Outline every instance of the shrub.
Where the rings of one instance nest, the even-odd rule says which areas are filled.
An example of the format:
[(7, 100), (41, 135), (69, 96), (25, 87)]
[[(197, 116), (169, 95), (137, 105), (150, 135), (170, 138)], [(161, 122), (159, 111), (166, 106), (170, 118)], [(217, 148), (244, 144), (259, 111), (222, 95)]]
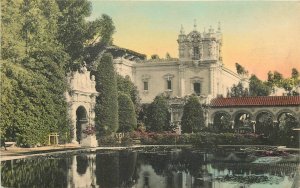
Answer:
[(128, 95), (123, 93), (119, 93), (118, 100), (119, 110), (118, 108), (119, 120), (119, 132), (130, 132), (137, 128), (137, 121), (133, 103)]
[(181, 125), (182, 123), (182, 132), (184, 133), (188, 133), (197, 132), (203, 129), (204, 127), (205, 122), (204, 121), (204, 116), (202, 108), (200, 103), (197, 97), (193, 95), (188, 98), (187, 102), (184, 106), (182, 120)]
[(147, 117), (145, 121), (146, 127), (148, 131), (158, 132), (162, 132), (162, 131), (167, 129), (167, 128), (170, 124), (170, 114), (168, 110), (168, 102), (166, 97), (162, 95), (158, 95), (154, 100), (149, 106), (147, 109), (146, 116)]
[(260, 135), (250, 134), (245, 134), (225, 133), (215, 134), (217, 133), (200, 132), (202, 133), (191, 134), (191, 142), (193, 146), (201, 148), (214, 148), (218, 145), (254, 145), (265, 144), (262, 137)]

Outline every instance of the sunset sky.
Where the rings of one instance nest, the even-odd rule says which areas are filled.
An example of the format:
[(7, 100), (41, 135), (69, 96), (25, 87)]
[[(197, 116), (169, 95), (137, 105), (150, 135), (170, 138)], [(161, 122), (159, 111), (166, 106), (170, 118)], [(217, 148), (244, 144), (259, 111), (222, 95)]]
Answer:
[(219, 21), (220, 22), (223, 35), (223, 61), (228, 68), (235, 70), (234, 64), (237, 62), (244, 66), (251, 73), (255, 74), (262, 79), (266, 79), (267, 72), (277, 70), (285, 76), (290, 76), (291, 70), (294, 67), (300, 70), (300, 2), (293, 1), (287, 2), (251, 2), (247, 1), (215, 2), (206, 2), (192, 1), (188, 2), (178, 1), (173, 2), (167, 1), (104, 1), (94, 0), (92, 3), (93, 10), (92, 11), (91, 20), (101, 16), (101, 14), (107, 14), (112, 17), (116, 28), (116, 32), (113, 37), (115, 45), (133, 50), (147, 55), (148, 59), (153, 54), (157, 54), (163, 58), (168, 51), (172, 57), (178, 57), (178, 48), (177, 39), (182, 23), (186, 34), (193, 30), (194, 19), (197, 19), (197, 30), (202, 32), (206, 27), (206, 32), (211, 25), (216, 29)]

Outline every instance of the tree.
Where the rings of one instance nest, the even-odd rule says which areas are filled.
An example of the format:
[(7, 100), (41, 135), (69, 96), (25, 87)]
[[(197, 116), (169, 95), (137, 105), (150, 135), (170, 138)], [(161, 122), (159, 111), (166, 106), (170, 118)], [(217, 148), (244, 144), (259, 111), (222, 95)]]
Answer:
[(297, 69), (296, 68), (292, 68), (291, 78), (296, 79), (296, 80), (299, 79), (299, 73)]
[(124, 93), (119, 92), (118, 99), (118, 105), (119, 107), (118, 112), (119, 124), (119, 128), (118, 132), (130, 132), (137, 128), (137, 120), (135, 112), (133, 103), (130, 98), (130, 96)]
[(147, 130), (156, 132), (160, 132), (166, 130), (166, 127), (168, 127), (170, 123), (170, 114), (168, 111), (168, 102), (166, 97), (162, 95), (157, 95), (159, 96), (156, 96), (153, 102), (148, 106), (146, 114), (146, 118), (145, 122)]
[(58, 6), (61, 13), (58, 18), (58, 23), (60, 27), (58, 29), (58, 34), (57, 38), (61, 44), (63, 44), (65, 52), (70, 56), (70, 59), (66, 65), (66, 71), (73, 70), (78, 70), (80, 69), (82, 57), (84, 49), (84, 42), (91, 36), (87, 36), (87, 28), (88, 28), (86, 19), (91, 13), (91, 3), (86, 0), (75, 1), (69, 0), (64, 1), (56, 0)]
[[(112, 36), (115, 31), (115, 27), (113, 23), (112, 18), (107, 15), (103, 14), (102, 16), (94, 21), (88, 23), (88, 27), (89, 35), (91, 36), (89, 40), (86, 41), (86, 47), (84, 50), (84, 57), (85, 61), (92, 63), (97, 59), (99, 55), (100, 55), (104, 52), (106, 47), (112, 45), (112, 40), (113, 42)], [(95, 65), (91, 64), (90, 66), (91, 68)]]
[(182, 120), (181, 122), (182, 130), (183, 133), (189, 133), (198, 132), (204, 128), (205, 122), (204, 117), (204, 113), (201, 105), (197, 97), (193, 95), (188, 98), (187, 102), (184, 106)]
[(115, 73), (112, 61), (112, 56), (109, 54), (104, 54), (98, 61), (97, 71), (95, 75), (96, 81), (96, 89), (100, 94), (96, 97), (95, 115), (96, 113), (95, 122), (96, 126), (98, 135), (109, 134), (118, 130), (118, 99), (116, 73)]
[(9, 59), (13, 62), (20, 61), (25, 57), (25, 42), (22, 38), (22, 34), (21, 36), (22, 31), (21, 29), (24, 22), (24, 17), (21, 15), (20, 8), (22, 1), (8, 0), (2, 0), (1, 3), (1, 59)]
[[(27, 0), (23, 1), (4, 1), (3, 11), (1, 16), (4, 20), (1, 25), (4, 29), (2, 41), (3, 58), (1, 74), (6, 75), (7, 86), (14, 95), (7, 96), (3, 96), (1, 103), (6, 112), (12, 107), (17, 111), (13, 111), (14, 117), (5, 112), (1, 117), (5, 119), (2, 126), (10, 129), (5, 131), (7, 138), (16, 140), (19, 145), (26, 145), (45, 144), (48, 138), (47, 135), (51, 132), (59, 132), (63, 136), (69, 129), (69, 125), (67, 109), (67, 105), (64, 94), (67, 87), (64, 71), (64, 63), (67, 59), (62, 47), (56, 39), (57, 35), (57, 17), (59, 13), (56, 2), (48, 0), (42, 0), (30, 1)], [(5, 97), (12, 97), (12, 106), (5, 106)], [(16, 65), (8, 65), (12, 63)]]
[(165, 58), (167, 59), (171, 59), (171, 57), (169, 53), (167, 51)]
[(240, 74), (244, 75), (242, 74), (248, 74), (248, 71), (244, 70), (246, 69), (238, 63), (235, 63), (237, 73)]
[(126, 76), (124, 77), (118, 74), (117, 75), (117, 84), (118, 92), (122, 92), (130, 96), (131, 99), (134, 105), (135, 109), (136, 116), (138, 116), (139, 113), (141, 109), (141, 106), (139, 94), (137, 87), (131, 81), (129, 76)]
[(250, 96), (266, 96), (270, 95), (271, 91), (271, 87), (267, 85), (268, 84), (263, 82), (254, 75), (253, 74), (250, 78), (249, 89)]
[[(87, 21), (86, 19), (91, 13), (91, 3), (87, 0), (77, 0), (79, 1), (69, 0), (62, 1), (60, 0), (56, 0), (58, 6), (61, 13), (59, 16), (58, 22), (59, 26), (58, 39), (63, 45), (65, 50), (69, 55), (70, 59), (66, 65), (66, 70), (70, 70), (74, 71), (79, 70), (84, 58), (88, 63), (96, 60), (99, 51), (90, 55), (89, 52), (90, 48), (94, 49), (96, 41), (100, 43), (102, 47), (111, 42), (112, 40), (112, 35), (115, 30), (113, 23), (110, 17), (106, 15), (102, 15), (102, 17), (97, 19), (93, 21)], [(85, 48), (91, 45), (91, 47)]]
[(230, 96), (233, 97), (244, 97), (249, 95), (248, 90), (246, 87), (245, 89), (240, 81), (237, 85), (233, 85), (233, 87), (231, 89)]
[(282, 87), (283, 79), (284, 81), (282, 74), (276, 71), (273, 72), (273, 74), (270, 70), (268, 73), (268, 76), (267, 85), (271, 87), (271, 88), (275, 87), (273, 86)]
[(161, 58), (156, 54), (152, 54), (154, 55), (151, 55), (151, 59), (153, 60), (157, 60)]

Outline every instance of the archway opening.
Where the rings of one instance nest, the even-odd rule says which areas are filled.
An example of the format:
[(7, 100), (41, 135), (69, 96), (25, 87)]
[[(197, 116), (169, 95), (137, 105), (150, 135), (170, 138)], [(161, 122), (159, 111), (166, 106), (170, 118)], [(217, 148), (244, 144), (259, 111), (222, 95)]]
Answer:
[(299, 147), (299, 136), (300, 136), (297, 131), (293, 130), (294, 129), (299, 127), (299, 121), (297, 121), (297, 119), (292, 113), (288, 112), (281, 112), (277, 117), (277, 126), (276, 124), (277, 132), (277, 136), (280, 143), (289, 147)]
[(230, 132), (232, 131), (232, 127), (230, 119), (231, 119), (231, 117), (229, 113), (223, 112), (217, 112), (214, 117), (213, 120), (213, 126), (216, 131), (221, 132)]
[(262, 112), (258, 114), (257, 114), (256, 118), (256, 122), (255, 131), (257, 134), (264, 134), (266, 136), (270, 136), (274, 131), (273, 121), (273, 117), (271, 113), (267, 112)]
[(280, 130), (286, 130), (291, 129), (296, 127), (297, 121), (296, 117), (291, 113), (287, 112), (283, 112), (279, 114), (277, 118), (278, 124)]
[(87, 124), (88, 122), (87, 116), (87, 112), (85, 108), (82, 106), (80, 106), (76, 111), (76, 140), (79, 144), (81, 142), (82, 138), (82, 132), (83, 126)]
[(254, 130), (254, 129), (251, 122), (251, 114), (246, 112), (240, 112), (236, 114), (234, 118), (234, 128), (236, 132), (240, 133), (244, 133), (253, 132)]

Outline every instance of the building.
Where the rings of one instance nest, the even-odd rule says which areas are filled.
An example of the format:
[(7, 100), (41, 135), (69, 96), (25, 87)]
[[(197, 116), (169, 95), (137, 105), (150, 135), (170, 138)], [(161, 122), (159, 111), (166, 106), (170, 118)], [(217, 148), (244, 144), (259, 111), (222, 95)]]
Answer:
[(139, 91), (142, 103), (151, 103), (157, 94), (166, 93), (173, 97), (183, 97), (187, 95), (194, 94), (198, 95), (205, 102), (209, 103), (210, 99), (222, 96), (226, 96), (231, 87), (235, 84), (242, 82), (244, 87), (248, 88), (249, 82), (246, 75), (239, 75), (225, 67), (222, 58), (222, 35), (220, 25), (216, 31), (212, 27), (206, 32), (199, 33), (195, 23), (194, 30), (186, 35), (182, 26), (177, 40), (178, 44), (178, 50), (179, 58), (156, 59), (146, 60), (146, 56), (130, 50), (113, 46), (105, 50), (113, 54), (116, 71), (121, 75), (130, 77), (133, 82), (137, 87)]

